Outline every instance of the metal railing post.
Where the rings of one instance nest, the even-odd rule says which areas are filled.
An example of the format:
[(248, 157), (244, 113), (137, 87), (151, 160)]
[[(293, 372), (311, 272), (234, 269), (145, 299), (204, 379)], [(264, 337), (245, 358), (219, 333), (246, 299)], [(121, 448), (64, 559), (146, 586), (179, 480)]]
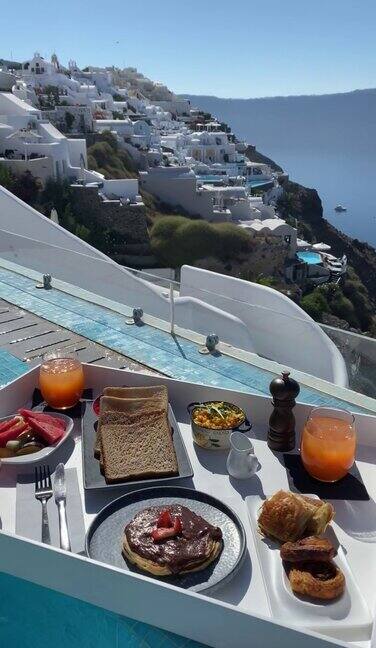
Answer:
[(174, 308), (174, 290), (173, 285), (174, 284), (170, 283), (169, 291), (170, 295), (170, 330), (171, 334), (174, 334), (174, 321), (175, 317)]

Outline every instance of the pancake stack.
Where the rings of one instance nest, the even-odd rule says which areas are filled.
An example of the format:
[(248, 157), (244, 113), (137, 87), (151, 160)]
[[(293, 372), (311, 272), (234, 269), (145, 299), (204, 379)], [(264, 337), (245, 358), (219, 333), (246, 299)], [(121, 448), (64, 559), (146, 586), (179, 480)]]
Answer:
[[(203, 518), (184, 506), (177, 504), (166, 506), (154, 506), (141, 510), (125, 528), (123, 539), (123, 556), (140, 569), (155, 576), (163, 576), (176, 575), (203, 570), (211, 564), (221, 553), (223, 546), (222, 533), (221, 529), (212, 525)], [(157, 542), (153, 537), (153, 531), (158, 528), (159, 520), (167, 511), (173, 520), (179, 519), (181, 527), (179, 532), (173, 537)]]
[(101, 468), (107, 482), (112, 483), (141, 479), (178, 475), (178, 466), (168, 418), (168, 400), (167, 387), (162, 386), (135, 388), (106, 388), (100, 402), (100, 412), (94, 451), (95, 456), (100, 460)]

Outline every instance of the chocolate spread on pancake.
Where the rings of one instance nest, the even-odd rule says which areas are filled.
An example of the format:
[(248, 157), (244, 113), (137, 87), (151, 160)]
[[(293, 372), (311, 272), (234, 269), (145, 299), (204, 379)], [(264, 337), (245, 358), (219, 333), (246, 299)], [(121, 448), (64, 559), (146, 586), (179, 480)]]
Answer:
[[(210, 546), (213, 541), (221, 541), (222, 537), (221, 529), (210, 524), (203, 518), (184, 506), (178, 505), (169, 505), (171, 506), (150, 507), (139, 512), (125, 528), (125, 534), (131, 551), (146, 559), (158, 564), (167, 566), (172, 573), (178, 573), (182, 571), (199, 565), (207, 559), (210, 552)], [(178, 516), (182, 524), (182, 533), (163, 542), (155, 543), (151, 535), (152, 530), (156, 528), (158, 517), (165, 509), (169, 511), (172, 517)]]

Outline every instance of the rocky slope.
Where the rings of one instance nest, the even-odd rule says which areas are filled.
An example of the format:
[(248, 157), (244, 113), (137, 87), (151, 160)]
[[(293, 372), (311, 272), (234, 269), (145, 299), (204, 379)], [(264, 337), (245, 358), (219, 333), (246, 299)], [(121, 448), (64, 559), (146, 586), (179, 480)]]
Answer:
[(351, 238), (337, 229), (324, 218), (321, 200), (316, 190), (309, 188), (287, 180), (284, 184), (284, 188), (289, 199), (288, 204), (288, 209), (291, 216), (308, 225), (316, 239), (331, 245), (333, 254), (337, 256), (347, 255), (348, 262), (354, 269), (366, 287), (373, 302), (376, 302), (376, 250), (368, 244)]

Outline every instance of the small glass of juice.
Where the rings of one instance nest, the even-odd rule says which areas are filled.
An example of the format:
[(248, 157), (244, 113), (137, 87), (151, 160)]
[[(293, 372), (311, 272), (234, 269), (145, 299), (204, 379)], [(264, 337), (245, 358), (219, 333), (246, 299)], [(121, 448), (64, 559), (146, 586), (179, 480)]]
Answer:
[(43, 397), (50, 406), (56, 409), (63, 410), (73, 407), (81, 398), (84, 387), (84, 377), (82, 365), (78, 359), (76, 354), (63, 350), (49, 353), (44, 356), (40, 367), (39, 380), (39, 386)]
[(305, 424), (302, 434), (300, 451), (303, 464), (308, 473), (315, 479), (325, 482), (336, 482), (345, 476), (354, 463), (356, 446), (356, 434), (353, 414), (345, 410), (321, 407), (317, 407), (312, 410)]

